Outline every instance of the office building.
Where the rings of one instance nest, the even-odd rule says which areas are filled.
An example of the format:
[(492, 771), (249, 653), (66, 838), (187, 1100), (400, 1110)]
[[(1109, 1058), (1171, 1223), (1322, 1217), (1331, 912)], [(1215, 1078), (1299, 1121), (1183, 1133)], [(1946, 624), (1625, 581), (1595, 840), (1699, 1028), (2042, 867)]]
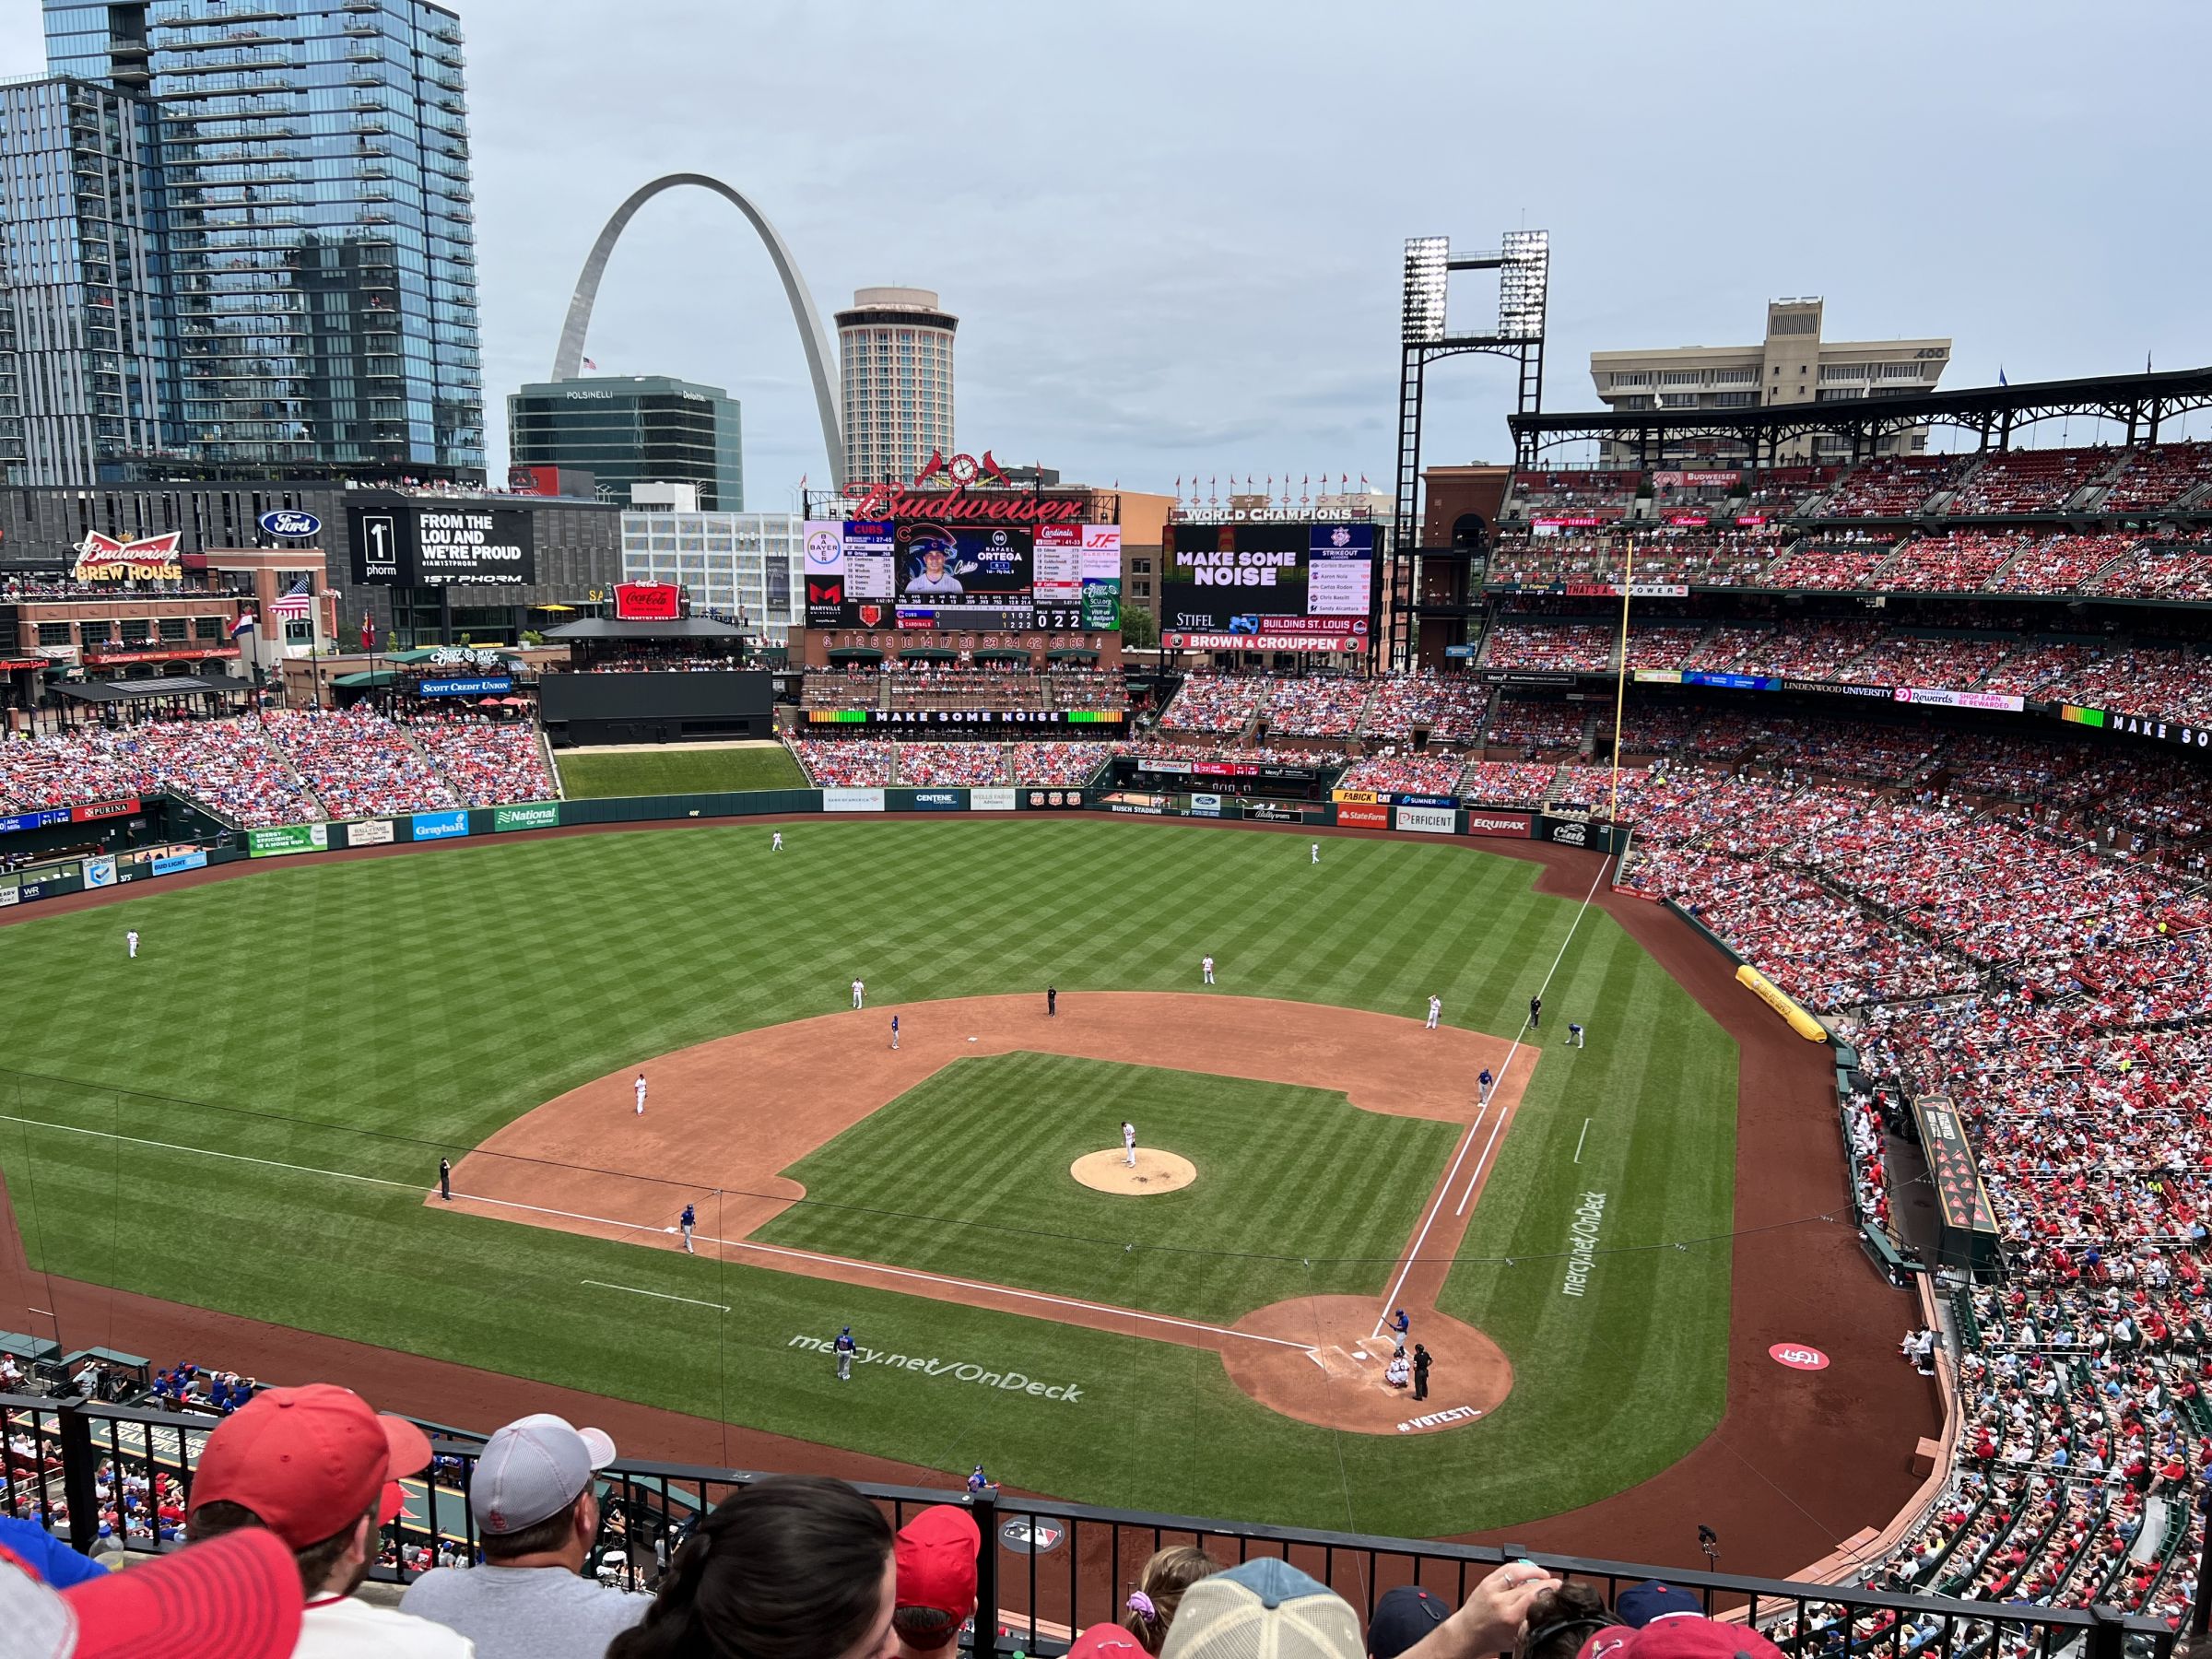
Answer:
[[(1950, 358), (1950, 339), (1934, 337), (1875, 342), (1834, 342), (1822, 339), (1823, 300), (1810, 296), (1771, 301), (1764, 341), (1748, 346), (1592, 352), (1589, 365), (1598, 397), (1610, 409), (1680, 411), (1736, 408), (1933, 392)], [(1849, 439), (1836, 434), (1813, 434), (1784, 441), (1774, 459), (1797, 464), (1850, 460)], [(1712, 440), (1669, 442), (1662, 458), (1667, 462), (1738, 461), (1749, 458)], [(1926, 428), (1886, 435), (1876, 447), (1880, 454), (1924, 452)], [(1607, 441), (1602, 459), (1604, 465), (1635, 465), (1637, 458), (1632, 441)]]
[(194, 462), (276, 477), (314, 468), (381, 469), (421, 477), (480, 478), (484, 441), (462, 33), (455, 14), (427, 0), (261, 0), (187, 6), (129, 0), (44, 0), (49, 67), (53, 74), (102, 83), (144, 101), (154, 116), (165, 221), (158, 239), (175, 313), (179, 438)]
[(792, 629), (804, 627), (804, 521), (798, 513), (703, 510), (696, 490), (686, 485), (645, 485), (633, 492), (639, 505), (622, 514), (622, 569), (625, 581), (674, 583), (688, 590), (693, 614), (731, 621), (768, 645), (786, 646)]
[(523, 386), (508, 399), (510, 458), (512, 466), (554, 466), (590, 472), (602, 497), (621, 505), (630, 505), (630, 487), (644, 480), (695, 485), (701, 508), (735, 512), (744, 509), (740, 406), (724, 389), (661, 376), (586, 377)]
[(907, 288), (866, 288), (856, 291), (852, 308), (836, 312), (847, 483), (902, 482), (912, 478), (936, 450), (949, 459), (954, 453), (954, 337), (959, 319), (939, 309), (935, 291)]
[(58, 76), (0, 85), (0, 178), (5, 180), (5, 214), (0, 224), (0, 474), (8, 483), (78, 484), (94, 482), (103, 463), (175, 448), (174, 338), (158, 229), (160, 207), (153, 123), (148, 106), (112, 87)]

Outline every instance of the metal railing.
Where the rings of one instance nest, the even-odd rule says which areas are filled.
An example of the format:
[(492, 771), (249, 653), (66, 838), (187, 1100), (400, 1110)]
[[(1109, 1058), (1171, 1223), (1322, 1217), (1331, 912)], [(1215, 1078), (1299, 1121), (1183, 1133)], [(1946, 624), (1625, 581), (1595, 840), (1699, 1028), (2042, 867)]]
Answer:
[[(2164, 1622), (2099, 1607), (2081, 1609), (1950, 1600), (1860, 1586), (1801, 1583), (1540, 1554), (1512, 1546), (1467, 1546), (1098, 1508), (1006, 1494), (860, 1484), (897, 1527), (927, 1506), (947, 1503), (971, 1510), (981, 1532), (978, 1607), (998, 1609), (995, 1630), (980, 1632), (976, 1651), (1059, 1652), (1073, 1631), (1116, 1618), (1151, 1552), (1176, 1544), (1196, 1545), (1226, 1566), (1265, 1556), (1283, 1558), (1341, 1594), (1366, 1618), (1385, 1589), (1417, 1583), (1459, 1604), (1497, 1564), (1529, 1559), (1562, 1578), (1595, 1587), (1610, 1605), (1620, 1591), (1654, 1576), (1698, 1594), (1712, 1617), (1751, 1624), (1796, 1659), (2169, 1659), (2177, 1636)], [(0, 1394), (7, 1446), (0, 1465), (0, 1512), (41, 1523), (87, 1553), (104, 1547), (151, 1552), (174, 1547), (152, 1503), (158, 1476), (189, 1491), (202, 1446), (219, 1418), (69, 1399)], [(762, 1472), (625, 1459), (603, 1472), (601, 1535), (586, 1570), (625, 1588), (649, 1589), (697, 1521)], [(406, 1483), (407, 1500), (372, 1576), (406, 1583), (441, 1557), (475, 1561), (479, 1540), (465, 1492), (482, 1441), (465, 1431), (427, 1423), (436, 1457), (429, 1472)], [(116, 1512), (136, 1481), (146, 1486), (138, 1514), (103, 1542), (103, 1512)]]

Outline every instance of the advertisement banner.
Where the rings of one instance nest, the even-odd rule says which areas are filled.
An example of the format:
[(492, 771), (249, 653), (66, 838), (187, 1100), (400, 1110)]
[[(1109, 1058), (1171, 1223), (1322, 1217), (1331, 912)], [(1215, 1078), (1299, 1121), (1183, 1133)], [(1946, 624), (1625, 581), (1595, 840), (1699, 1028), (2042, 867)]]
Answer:
[(1526, 839), (1532, 834), (1532, 816), (1525, 813), (1502, 813), (1470, 808), (1466, 811), (1465, 832), (1471, 836), (1516, 838)]
[(964, 790), (917, 790), (912, 794), (911, 810), (965, 810)]
[(1393, 804), (1403, 806), (1425, 806), (1444, 809), (1455, 809), (1459, 804), (1456, 797), (1394, 792), (1388, 797)]
[(2163, 718), (2083, 708), (2066, 715), (2069, 720), (2089, 715), (2095, 718), (2080, 719), (2077, 723), (2100, 726), (2108, 731), (2144, 736), (2190, 748), (2205, 749), (2212, 747), (2212, 727)]
[(411, 839), (418, 842), (465, 837), (471, 833), (466, 810), (414, 813), (410, 818)]
[(1390, 822), (1390, 810), (1386, 806), (1366, 802), (1344, 801), (1340, 800), (1335, 809), (1335, 820), (1337, 826), (1379, 829), (1388, 829)]
[(1018, 809), (1018, 791), (1010, 787), (979, 787), (969, 790), (969, 810), (975, 811), (1010, 812)]
[(1308, 816), (1306, 809), (1289, 805), (1261, 801), (1244, 802), (1241, 816), (1249, 820), (1303, 823)]
[(1820, 681), (1783, 677), (1781, 688), (1786, 691), (1876, 699), (1886, 701), (1890, 700), (1891, 688), (1888, 687)]
[(1894, 698), (1897, 702), (1955, 707), (1997, 712), (2020, 712), (2024, 707), (2024, 697), (2014, 695), (1912, 687), (1899, 687), (1894, 688)]
[(1373, 595), (1375, 534), (1372, 525), (1305, 522), (1206, 526), (1173, 523), (1165, 529), (1161, 596), (1163, 634), (1187, 649), (1336, 649), (1324, 641), (1356, 639), (1364, 644)]
[(881, 788), (825, 788), (822, 792), (822, 809), (826, 812), (880, 812), (885, 810), (886, 792)]
[(354, 579), (358, 583), (416, 586), (510, 586), (529, 584), (536, 580), (533, 514), (525, 510), (477, 508), (440, 503), (433, 499), (401, 499), (350, 507)]
[(346, 841), (348, 847), (390, 844), (395, 841), (395, 825), (390, 818), (357, 821), (345, 825)]
[(101, 888), (116, 885), (117, 865), (115, 859), (110, 855), (87, 858), (83, 865), (83, 879), (87, 888)]
[(1634, 681), (1641, 684), (1682, 684), (1684, 677), (1680, 670), (1648, 668), (1639, 668), (1632, 671), (1631, 677)]
[(26, 813), (0, 817), (0, 833), (32, 830), (69, 821), (69, 808), (47, 808)]
[(1223, 797), (1216, 794), (1194, 794), (1189, 798), (1188, 811), (1194, 816), (1217, 818), (1223, 815)]
[(150, 865), (151, 873), (158, 877), (207, 866), (207, 858), (205, 850), (194, 849), (154, 859)]
[(249, 830), (248, 834), (248, 851), (251, 859), (328, 850), (327, 825), (318, 823)]
[(615, 586), (616, 619), (620, 620), (677, 620), (682, 616), (681, 590), (677, 584), (663, 582), (624, 582)]
[(1339, 804), (1350, 803), (1366, 804), (1376, 804), (1382, 799), (1378, 792), (1363, 790), (1350, 790), (1339, 788), (1332, 790), (1332, 800)]
[(1396, 806), (1393, 811), (1393, 826), (1397, 831), (1451, 835), (1457, 828), (1456, 809), (1425, 806)]
[(1782, 682), (1778, 677), (1738, 674), (1686, 672), (1681, 675), (1681, 684), (1735, 689), (1776, 690), (1781, 688)]
[(68, 818), (70, 822), (91, 822), (130, 816), (141, 810), (141, 802), (135, 797), (75, 806), (69, 810)]
[(493, 832), (542, 829), (557, 827), (559, 820), (559, 808), (558, 803), (547, 802), (498, 806), (493, 809)]
[(1580, 820), (1551, 820), (1547, 827), (1547, 839), (1557, 844), (1585, 848), (1592, 844), (1594, 838), (1591, 826)]
[(417, 688), (421, 697), (502, 695), (512, 691), (513, 684), (512, 677), (498, 676), (458, 679), (427, 680), (419, 683)]

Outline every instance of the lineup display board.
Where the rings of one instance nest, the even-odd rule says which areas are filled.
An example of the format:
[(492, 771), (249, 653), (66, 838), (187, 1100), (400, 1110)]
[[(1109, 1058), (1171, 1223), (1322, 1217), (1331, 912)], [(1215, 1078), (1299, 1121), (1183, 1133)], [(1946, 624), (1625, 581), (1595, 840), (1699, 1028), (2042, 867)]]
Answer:
[(1011, 632), (1032, 631), (1119, 630), (1122, 547), (1118, 524), (964, 524), (919, 520), (808, 521), (804, 526), (806, 618), (808, 627)]
[(1366, 648), (1370, 637), (1374, 591), (1375, 532), (1371, 524), (1298, 522), (1286, 524), (1168, 524), (1163, 550), (1162, 644), (1171, 648), (1326, 652)]
[(526, 511), (482, 507), (448, 501), (406, 499), (354, 505), (349, 508), (353, 581), (360, 584), (410, 586), (504, 586), (531, 584), (536, 581), (533, 515)]

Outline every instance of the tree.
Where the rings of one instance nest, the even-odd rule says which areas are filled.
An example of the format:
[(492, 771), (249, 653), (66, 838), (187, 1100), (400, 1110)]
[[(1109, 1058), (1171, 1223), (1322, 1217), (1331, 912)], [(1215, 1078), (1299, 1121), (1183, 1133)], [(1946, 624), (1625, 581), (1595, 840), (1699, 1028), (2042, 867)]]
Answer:
[(1150, 649), (1158, 646), (1159, 630), (1157, 620), (1150, 612), (1136, 607), (1124, 607), (1122, 614), (1122, 642), (1124, 649)]

